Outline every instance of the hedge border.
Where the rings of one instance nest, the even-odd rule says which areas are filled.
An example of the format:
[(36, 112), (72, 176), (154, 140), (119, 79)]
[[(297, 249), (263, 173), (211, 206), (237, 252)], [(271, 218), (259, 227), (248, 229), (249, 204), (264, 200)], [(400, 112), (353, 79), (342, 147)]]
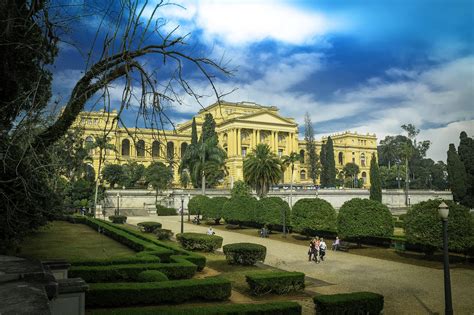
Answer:
[(341, 294), (325, 295), (315, 296), (313, 299), (317, 314), (325, 315), (342, 314), (358, 314), (360, 313), (372, 315), (379, 315), (383, 309), (384, 303), (384, 296), (373, 292), (352, 292), (354, 293)]
[(305, 274), (301, 272), (276, 272), (268, 271), (266, 272), (262, 272), (250, 274), (246, 275), (246, 280), (250, 288), (251, 293), (254, 295), (263, 295), (268, 293), (285, 294), (294, 291), (299, 291), (305, 289)]

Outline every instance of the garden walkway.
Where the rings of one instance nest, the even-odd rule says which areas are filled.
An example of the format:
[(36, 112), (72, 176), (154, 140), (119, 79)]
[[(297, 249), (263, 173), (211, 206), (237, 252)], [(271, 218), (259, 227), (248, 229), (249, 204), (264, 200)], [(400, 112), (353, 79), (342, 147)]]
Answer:
[[(357, 291), (371, 291), (385, 295), (385, 314), (444, 314), (444, 303), (443, 270), (417, 266), (340, 252), (328, 251), (326, 261), (320, 264), (307, 261), (307, 247), (282, 242), (277, 239), (254, 237), (230, 231), (217, 230), (217, 234), (224, 238), (223, 244), (239, 242), (249, 242), (262, 244), (267, 247), (267, 254), (265, 264), (289, 271), (303, 271), (307, 276), (321, 281), (308, 289), (320, 294), (343, 293)], [(451, 276), (454, 313), (470, 315), (474, 314), (474, 270), (457, 268), (451, 270)], [(180, 220), (176, 215), (166, 217), (128, 217), (128, 223), (134, 224), (144, 221), (156, 220), (163, 224), (163, 228), (170, 229), (175, 233), (180, 231)], [(205, 233), (207, 226), (199, 226), (186, 223), (184, 228), (186, 232), (198, 232)]]

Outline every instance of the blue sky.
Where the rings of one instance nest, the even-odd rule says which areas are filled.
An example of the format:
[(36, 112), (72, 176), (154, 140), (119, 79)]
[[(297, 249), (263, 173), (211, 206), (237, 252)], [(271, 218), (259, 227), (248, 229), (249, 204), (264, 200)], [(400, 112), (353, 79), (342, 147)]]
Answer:
[[(470, 136), (474, 136), (474, 1), (401, 0), (386, 1), (247, 1), (176, 1), (183, 6), (168, 6), (160, 11), (160, 16), (166, 20), (163, 31), (170, 30), (179, 25), (178, 34), (191, 34), (188, 40), (194, 51), (204, 51), (214, 59), (224, 58), (235, 72), (232, 77), (215, 79), (217, 86), (221, 92), (237, 90), (224, 98), (229, 101), (250, 101), (265, 105), (279, 106), (282, 116), (293, 117), (302, 125), (304, 113), (309, 111), (318, 137), (347, 130), (376, 133), (380, 141), (387, 135), (401, 133), (401, 124), (411, 123), (422, 129), (418, 138), (433, 141), (428, 156), (436, 160), (445, 160), (449, 142), (458, 143), (459, 132), (464, 129)], [(66, 99), (72, 84), (79, 77), (84, 66), (83, 58), (73, 49), (64, 45), (55, 68), (54, 91), (59, 98)], [(184, 98), (184, 104), (170, 108), (168, 114), (178, 123), (190, 118), (200, 107), (189, 98)], [(90, 44), (97, 21), (91, 16), (81, 23), (82, 31), (71, 36), (82, 48)], [(208, 84), (189, 73), (195, 88), (207, 95), (211, 95)], [(120, 102), (120, 81), (112, 89), (113, 101)], [(205, 104), (212, 104), (216, 98), (210, 97), (201, 101)]]

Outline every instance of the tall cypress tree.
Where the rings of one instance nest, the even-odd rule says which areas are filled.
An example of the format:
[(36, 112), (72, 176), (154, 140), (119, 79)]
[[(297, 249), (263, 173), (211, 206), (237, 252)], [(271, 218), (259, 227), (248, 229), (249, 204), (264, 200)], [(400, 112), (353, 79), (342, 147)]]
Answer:
[(381, 179), (378, 164), (374, 153), (372, 156), (370, 167), (370, 179), (371, 183), (370, 192), (370, 199), (373, 200), (377, 201), (382, 202), (382, 198)]
[(322, 187), (326, 187), (327, 185), (327, 172), (326, 153), (326, 144), (323, 143), (321, 147), (320, 155), (321, 169), (320, 180), (320, 184)]
[(305, 113), (305, 132), (306, 150), (308, 153), (309, 175), (313, 182), (313, 184), (316, 184), (317, 179), (320, 172), (320, 168), (319, 159), (318, 155), (316, 151), (316, 146), (314, 138), (314, 131), (309, 113)]
[(466, 132), (460, 132), (460, 143), (458, 149), (458, 154), (461, 161), (464, 165), (466, 173), (466, 195), (461, 203), (466, 206), (473, 208), (474, 206), (474, 143), (473, 139), (467, 136)]
[(335, 187), (336, 181), (336, 174), (335, 159), (334, 155), (333, 142), (330, 136), (328, 139), (326, 146), (326, 158), (327, 174), (326, 172), (327, 180), (327, 186), (330, 187)]
[(447, 161), (448, 179), (449, 183), (453, 196), (454, 201), (463, 201), (466, 195), (466, 173), (464, 165), (456, 151), (454, 144), (450, 144), (449, 149), (447, 153)]
[(216, 126), (216, 124), (213, 118), (212, 114), (208, 113), (205, 116), (205, 118), (202, 126), (202, 130), (200, 142), (201, 142), (203, 138), (201, 137), (204, 137), (204, 141), (208, 141), (210, 139), (215, 139), (217, 144), (217, 134), (215, 130)]
[(197, 145), (198, 142), (197, 129), (195, 118), (193, 116), (191, 135), (191, 145)]

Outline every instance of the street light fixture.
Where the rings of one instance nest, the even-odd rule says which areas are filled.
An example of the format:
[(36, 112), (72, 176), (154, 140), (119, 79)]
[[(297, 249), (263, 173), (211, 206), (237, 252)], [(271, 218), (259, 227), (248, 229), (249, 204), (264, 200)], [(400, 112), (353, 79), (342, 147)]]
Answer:
[(117, 203), (116, 214), (114, 214), (118, 216), (120, 212), (120, 193), (117, 193)]
[(184, 214), (184, 194), (181, 194), (181, 233), (183, 233), (184, 229), (184, 220), (183, 222)]
[(448, 242), (448, 223), (449, 209), (445, 202), (441, 202), (441, 203), (438, 207), (438, 212), (439, 216), (442, 220), (443, 228), (443, 238), (444, 268), (444, 279), (445, 301), (445, 315), (453, 315), (452, 302), (451, 291), (450, 276), (449, 265)]
[[(188, 207), (188, 222), (190, 222), (191, 221), (190, 216), (189, 206)], [(190, 193), (188, 193), (188, 203), (189, 205), (190, 198)], [(184, 194), (183, 197), (184, 199)], [(183, 209), (184, 211), (184, 208)]]

